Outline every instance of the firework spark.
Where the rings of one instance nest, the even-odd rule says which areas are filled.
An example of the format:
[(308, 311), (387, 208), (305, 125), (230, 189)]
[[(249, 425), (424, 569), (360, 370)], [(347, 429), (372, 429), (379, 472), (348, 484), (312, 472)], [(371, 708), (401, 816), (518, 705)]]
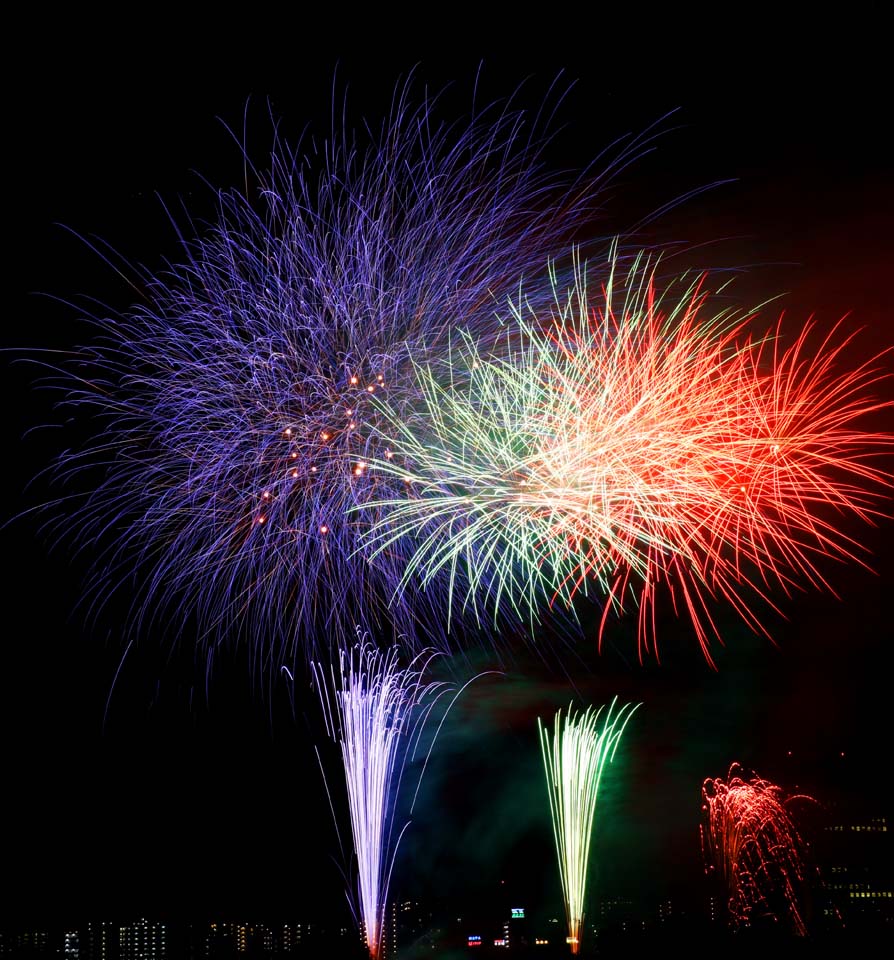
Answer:
[(385, 913), (391, 874), (400, 840), (409, 823), (395, 831), (394, 817), (405, 764), (414, 751), (431, 710), (448, 688), (445, 684), (422, 679), (432, 655), (420, 655), (406, 668), (400, 668), (397, 647), (383, 654), (368, 644), (357, 644), (350, 652), (340, 651), (338, 676), (333, 668), (328, 674), (319, 664), (312, 664), (315, 682), (324, 711), (327, 734), (340, 745), (358, 874), (357, 890), (349, 889), (349, 898), (359, 919), (372, 960), (381, 956)]
[[(322, 636), (341, 644), (352, 628), (400, 636), (415, 650), (443, 641), (443, 604), (421, 592), (388, 611), (387, 604), (407, 564), (398, 550), (380, 552), (374, 562), (357, 547), (361, 519), (347, 514), (357, 504), (395, 497), (401, 481), (368, 471), (371, 458), (386, 459), (373, 401), (386, 395), (396, 411), (414, 398), (410, 356), (438, 355), (455, 321), (489, 339), (495, 302), (545, 259), (559, 238), (592, 211), (601, 176), (569, 180), (544, 171), (544, 135), (511, 105), (496, 105), (457, 125), (438, 125), (433, 101), (412, 106), (410, 84), (398, 91), (388, 120), (358, 138), (337, 126), (325, 146), (303, 153), (276, 140), (266, 174), (249, 169), (255, 186), (219, 195), (218, 223), (184, 245), (185, 262), (137, 282), (145, 301), (120, 318), (94, 317), (103, 337), (78, 355), (76, 368), (61, 371), (66, 402), (100, 418), (106, 429), (89, 450), (64, 455), (57, 473), (70, 480), (99, 469), (99, 482), (81, 505), (66, 499), (62, 526), (90, 544), (96, 559), (96, 594), (105, 599), (117, 587), (132, 590), (131, 572), (140, 570), (136, 618), (181, 623), (192, 614), (209, 647), (230, 633), (252, 638), (262, 671), (313, 651)], [(642, 150), (653, 133), (619, 145), (607, 171), (616, 170)]]
[(371, 463), (370, 473), (404, 481), (400, 496), (376, 504), (378, 514), (368, 536), (374, 550), (385, 553), (399, 548), (410, 556), (398, 593), (400, 600), (417, 585), (445, 587), (451, 606), (497, 617), (502, 609), (536, 620), (543, 600), (569, 609), (576, 595), (592, 591), (606, 600), (599, 639), (610, 611), (638, 605), (640, 653), (654, 648), (656, 598), (668, 593), (675, 611), (689, 616), (706, 658), (717, 632), (709, 609), (715, 600), (726, 601), (754, 630), (763, 630), (751, 598), (774, 604), (771, 590), (826, 584), (817, 557), (856, 560), (860, 549), (833, 520), (846, 512), (871, 520), (876, 493), (889, 479), (870, 460), (889, 439), (860, 428), (860, 417), (885, 406), (870, 395), (880, 377), (877, 359), (852, 369), (842, 368), (840, 355), (851, 338), (831, 335), (815, 350), (808, 349), (809, 325), (787, 346), (781, 329), (757, 338), (751, 331), (755, 316), (724, 306), (726, 293), (707, 291), (704, 276), (687, 276), (658, 288), (654, 262), (644, 255), (624, 274), (615, 260), (596, 303), (589, 302), (585, 267), (577, 268), (574, 285), (563, 295), (555, 279), (552, 315), (546, 317), (519, 295), (502, 350), (482, 349), (473, 334), (455, 339), (446, 360), (416, 365), (421, 401), (414, 415), (379, 404), (388, 423), (389, 458)]
[(792, 800), (811, 798), (800, 797), (783, 800), (781, 788), (756, 776), (747, 780), (740, 765), (732, 764), (727, 779), (707, 779), (702, 788), (704, 819), (700, 829), (707, 872), (717, 871), (728, 894), (728, 906), (733, 924), (741, 926), (749, 925), (760, 917), (771, 916), (778, 920), (788, 919), (799, 936), (807, 935), (802, 902), (806, 872), (804, 864), (805, 844), (796, 828), (788, 809)]
[(551, 735), (538, 718), (538, 730), (545, 771), (568, 928), (568, 941), (574, 954), (579, 952), (583, 926), (587, 872), (599, 788), (605, 765), (613, 759), (625, 727), (639, 705), (623, 705), (615, 712), (616, 697), (608, 707), (588, 708), (577, 716), (570, 707), (563, 720), (562, 709), (557, 712)]

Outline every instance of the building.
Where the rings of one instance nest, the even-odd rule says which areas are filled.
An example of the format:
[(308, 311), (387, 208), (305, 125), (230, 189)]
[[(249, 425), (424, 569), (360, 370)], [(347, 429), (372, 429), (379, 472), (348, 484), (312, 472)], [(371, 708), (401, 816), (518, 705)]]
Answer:
[(119, 934), (119, 928), (113, 923), (109, 921), (91, 922), (81, 931), (80, 946), (81, 960), (118, 960)]
[(63, 947), (62, 951), (63, 957), (67, 960), (80, 960), (80, 938), (78, 930), (66, 930), (63, 934)]
[(394, 960), (397, 956), (411, 950), (415, 952), (425, 951), (430, 954), (435, 947), (443, 931), (433, 928), (434, 921), (431, 910), (426, 908), (417, 900), (404, 899), (397, 900), (391, 905), (390, 918), (383, 932), (383, 960)]
[(284, 923), (277, 929), (276, 948), (279, 954), (286, 957), (300, 953), (302, 946), (308, 941), (310, 934), (309, 925), (298, 923)]
[(51, 949), (51, 936), (48, 930), (27, 930), (14, 933), (8, 933), (0, 939), (0, 955), (12, 958), (41, 958), (57, 955), (57, 952)]
[(151, 921), (142, 918), (133, 923), (119, 928), (119, 951), (118, 960), (166, 960), (167, 954), (166, 933), (164, 924)]
[(836, 808), (816, 844), (816, 854), (822, 880), (822, 889), (815, 911), (817, 925), (828, 930), (840, 929), (855, 933), (894, 932), (894, 842), (891, 825), (886, 816)]

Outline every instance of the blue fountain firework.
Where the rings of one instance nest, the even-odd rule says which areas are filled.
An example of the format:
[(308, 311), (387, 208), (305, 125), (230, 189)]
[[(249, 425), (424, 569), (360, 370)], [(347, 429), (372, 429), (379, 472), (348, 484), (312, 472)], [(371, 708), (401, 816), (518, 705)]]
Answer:
[[(396, 829), (395, 816), (404, 768), (415, 752), (429, 716), (441, 697), (453, 689), (445, 683), (423, 679), (435, 653), (420, 653), (405, 667), (401, 667), (398, 647), (383, 653), (367, 642), (359, 642), (350, 651), (340, 649), (338, 672), (313, 662), (312, 673), (323, 710), (327, 733), (340, 746), (357, 869), (357, 883), (348, 885), (347, 895), (372, 958), (381, 957), (389, 886), (400, 840), (409, 823)], [(456, 693), (442, 716), (438, 730), (456, 697)]]

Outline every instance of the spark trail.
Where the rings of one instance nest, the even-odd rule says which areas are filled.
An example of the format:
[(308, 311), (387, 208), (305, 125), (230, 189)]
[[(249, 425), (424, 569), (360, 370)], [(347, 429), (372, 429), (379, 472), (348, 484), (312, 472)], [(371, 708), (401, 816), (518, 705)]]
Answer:
[(582, 938), (588, 865), (600, 784), (605, 766), (612, 761), (625, 728), (639, 705), (624, 704), (616, 710), (617, 697), (608, 706), (595, 710), (591, 707), (576, 715), (570, 706), (565, 716), (559, 709), (551, 732), (538, 720), (538, 730), (545, 771), (568, 929), (568, 940), (573, 954), (579, 953)]

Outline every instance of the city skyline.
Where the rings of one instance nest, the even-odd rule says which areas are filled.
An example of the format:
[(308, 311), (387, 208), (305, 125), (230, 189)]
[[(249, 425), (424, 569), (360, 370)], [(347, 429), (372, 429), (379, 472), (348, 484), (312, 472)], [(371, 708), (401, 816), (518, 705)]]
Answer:
[[(119, 918), (44, 925), (42, 929), (8, 926), (0, 929), (0, 956), (31, 957), (63, 956), (73, 960), (226, 960), (304, 956), (360, 957), (363, 953), (363, 932), (347, 921), (263, 917), (213, 915), (209, 918)], [(531, 955), (544, 957), (563, 956), (567, 952), (564, 919), (551, 906), (526, 900), (523, 893), (503, 881), (471, 910), (441, 901), (428, 902), (397, 896), (388, 906), (382, 942), (382, 960), (438, 955), (461, 957), (473, 948), (481, 956)], [(821, 828), (808, 899), (802, 903), (810, 923), (814, 952), (822, 941), (832, 956), (846, 942), (874, 942), (894, 917), (894, 880), (890, 875), (891, 838), (886, 817), (874, 817), (861, 824), (840, 815)], [(584, 927), (583, 955), (622, 956), (648, 945), (699, 942), (706, 957), (711, 949), (751, 949), (767, 941), (793, 948), (799, 939), (795, 930), (773, 930), (778, 922), (771, 916), (759, 917), (747, 927), (731, 925), (725, 911), (723, 885), (707, 884), (697, 897), (670, 896), (660, 900), (604, 894), (592, 899)]]

